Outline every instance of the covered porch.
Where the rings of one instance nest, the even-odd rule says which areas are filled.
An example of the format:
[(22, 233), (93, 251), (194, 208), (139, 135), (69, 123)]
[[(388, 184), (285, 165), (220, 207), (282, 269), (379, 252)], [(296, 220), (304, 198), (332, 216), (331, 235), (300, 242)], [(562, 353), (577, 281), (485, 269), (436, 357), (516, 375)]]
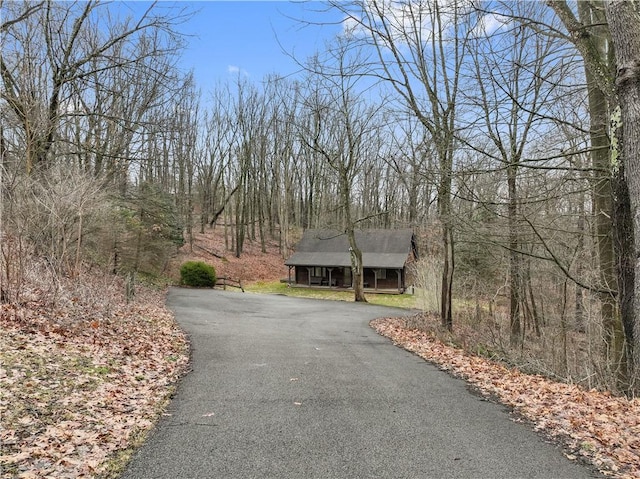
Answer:
[[(299, 266), (289, 265), (288, 283), (293, 287), (319, 289), (327, 289), (353, 291), (353, 285), (351, 266)], [(405, 277), (403, 268), (364, 268), (363, 280), (365, 293), (401, 294), (405, 291)]]

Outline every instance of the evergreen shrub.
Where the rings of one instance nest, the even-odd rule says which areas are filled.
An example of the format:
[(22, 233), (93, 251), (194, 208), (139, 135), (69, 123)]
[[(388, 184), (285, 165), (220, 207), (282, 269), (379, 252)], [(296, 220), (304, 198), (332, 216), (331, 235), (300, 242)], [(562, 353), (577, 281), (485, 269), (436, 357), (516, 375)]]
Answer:
[(203, 262), (199, 261), (190, 261), (183, 264), (180, 269), (180, 282), (182, 285), (194, 287), (214, 287), (216, 283), (216, 273), (214, 267)]

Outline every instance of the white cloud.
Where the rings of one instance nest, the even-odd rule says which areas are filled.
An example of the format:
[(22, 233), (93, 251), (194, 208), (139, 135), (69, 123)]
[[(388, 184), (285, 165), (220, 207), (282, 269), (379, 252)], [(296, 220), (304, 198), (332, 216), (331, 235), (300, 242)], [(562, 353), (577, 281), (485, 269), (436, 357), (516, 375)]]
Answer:
[(480, 20), (478, 24), (473, 31), (474, 36), (479, 37), (488, 37), (504, 26), (510, 22), (510, 19), (502, 15), (494, 13), (490, 13), (483, 16)]
[[(375, 30), (379, 28), (382, 17), (394, 42), (398, 44), (404, 44), (408, 40), (407, 36), (414, 36), (419, 32), (425, 42), (432, 36), (433, 27), (431, 6), (423, 0), (400, 1), (396, 0), (364, 0), (361, 7), (366, 11), (361, 19), (353, 14), (342, 20), (343, 36), (351, 37), (367, 34), (367, 27)], [(361, 24), (362, 21), (366, 27)]]
[(228, 73), (232, 75), (240, 75), (248, 77), (249, 73), (245, 70), (235, 65), (228, 65), (227, 70)]
[[(424, 43), (430, 42), (436, 28), (443, 28), (442, 34), (446, 38), (456, 33), (452, 31), (459, 20), (459, 13), (470, 12), (473, 7), (473, 0), (441, 0), (437, 14), (433, 2), (426, 0), (363, 0), (361, 6), (365, 12), (362, 20), (353, 14), (344, 18), (342, 22), (343, 30), (342, 34), (346, 36), (356, 36), (366, 34), (366, 29), (359, 23), (362, 21), (373, 29), (379, 28), (380, 16), (383, 17), (392, 40), (398, 45), (402, 45), (417, 39)], [(494, 13), (490, 13), (482, 17), (472, 33), (476, 36), (488, 36), (503, 27), (508, 21), (507, 17)], [(439, 17), (438, 26), (434, 25), (436, 13)]]

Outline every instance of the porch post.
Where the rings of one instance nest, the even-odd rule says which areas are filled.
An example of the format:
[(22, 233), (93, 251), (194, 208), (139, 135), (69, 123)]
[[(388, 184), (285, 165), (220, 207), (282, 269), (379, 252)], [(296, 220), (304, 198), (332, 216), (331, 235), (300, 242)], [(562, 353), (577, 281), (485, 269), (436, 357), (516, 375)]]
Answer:
[(402, 271), (403, 270), (400, 269), (396, 270), (398, 278), (398, 291), (401, 292), (402, 290)]

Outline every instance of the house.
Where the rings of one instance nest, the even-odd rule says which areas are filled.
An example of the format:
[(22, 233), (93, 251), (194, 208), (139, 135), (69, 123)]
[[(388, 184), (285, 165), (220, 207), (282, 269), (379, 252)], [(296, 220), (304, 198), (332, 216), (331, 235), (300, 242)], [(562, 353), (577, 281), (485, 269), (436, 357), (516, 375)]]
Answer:
[[(334, 230), (306, 230), (294, 253), (285, 263), (289, 268), (289, 284), (302, 287), (339, 288), (352, 289), (350, 246), (346, 233)], [(364, 273), (363, 279), (366, 292), (403, 293), (408, 285), (407, 266), (418, 258), (415, 237), (411, 230), (368, 229), (355, 231), (356, 244), (362, 252)]]

